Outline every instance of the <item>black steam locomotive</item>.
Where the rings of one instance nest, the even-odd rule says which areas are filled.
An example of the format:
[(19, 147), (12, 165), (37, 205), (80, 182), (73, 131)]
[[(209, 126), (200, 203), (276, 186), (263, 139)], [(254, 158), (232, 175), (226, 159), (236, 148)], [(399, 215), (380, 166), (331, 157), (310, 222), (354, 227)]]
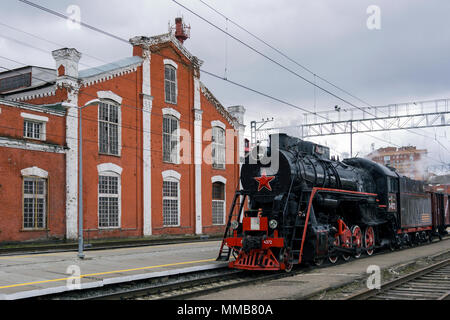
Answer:
[[(405, 245), (413, 245), (430, 241), (435, 237), (441, 237), (450, 222), (448, 195), (435, 195), (424, 190), (424, 184), (399, 175), (392, 169), (366, 159), (354, 158), (342, 160), (330, 159), (329, 148), (282, 134), (270, 136), (270, 145), (265, 152), (256, 148), (247, 156), (241, 170), (242, 189), (236, 192), (229, 215), (224, 238), (218, 260), (229, 260), (232, 254), (235, 259), (229, 263), (232, 268), (255, 270), (291, 270), (293, 265), (305, 262), (321, 265), (326, 258), (333, 264), (340, 258), (347, 260), (351, 257), (359, 258), (362, 253), (372, 255), (375, 249), (387, 246), (392, 250)], [(440, 206), (435, 204), (437, 197), (441, 202)]]

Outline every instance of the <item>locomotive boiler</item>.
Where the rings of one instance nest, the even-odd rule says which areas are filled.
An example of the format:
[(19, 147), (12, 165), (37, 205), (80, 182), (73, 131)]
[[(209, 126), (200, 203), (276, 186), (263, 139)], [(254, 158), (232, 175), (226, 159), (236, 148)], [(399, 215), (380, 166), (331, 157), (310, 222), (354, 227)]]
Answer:
[[(329, 148), (283, 134), (271, 135), (269, 146), (265, 152), (256, 148), (247, 156), (241, 170), (242, 189), (236, 192), (229, 215), (224, 238), (218, 260), (228, 260), (232, 254), (235, 259), (229, 263), (232, 268), (256, 270), (291, 270), (293, 265), (307, 262), (319, 265), (326, 259), (335, 264), (340, 257), (346, 261), (352, 257), (359, 258), (363, 252), (371, 256), (376, 248), (387, 246), (394, 249), (405, 243), (431, 240), (438, 227), (431, 224), (430, 195), (426, 193), (420, 183), (413, 183), (408, 179), (400, 176), (392, 169), (362, 158), (340, 159), (330, 159)], [(411, 199), (406, 200), (400, 196), (405, 194), (412, 194)], [(414, 194), (408, 191), (407, 186), (414, 185)], [(407, 204), (416, 207), (405, 211)]]

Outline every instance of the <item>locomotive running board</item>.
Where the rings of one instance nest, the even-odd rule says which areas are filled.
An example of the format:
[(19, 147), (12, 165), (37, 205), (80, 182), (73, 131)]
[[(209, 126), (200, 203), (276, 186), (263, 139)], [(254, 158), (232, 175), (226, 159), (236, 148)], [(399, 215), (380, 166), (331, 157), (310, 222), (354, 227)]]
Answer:
[(316, 194), (316, 193), (324, 191), (326, 192), (343, 193), (365, 196), (367, 196), (367, 195), (375, 197), (379, 195), (372, 193), (368, 193), (353, 191), (339, 189), (325, 188), (314, 187), (311, 192), (311, 194), (308, 203), (308, 207), (306, 215), (305, 223), (303, 231), (300, 251), (299, 256), (298, 264), (301, 264), (302, 260), (303, 249), (306, 237), (306, 234), (309, 221), (310, 214), (312, 206), (312, 202)]

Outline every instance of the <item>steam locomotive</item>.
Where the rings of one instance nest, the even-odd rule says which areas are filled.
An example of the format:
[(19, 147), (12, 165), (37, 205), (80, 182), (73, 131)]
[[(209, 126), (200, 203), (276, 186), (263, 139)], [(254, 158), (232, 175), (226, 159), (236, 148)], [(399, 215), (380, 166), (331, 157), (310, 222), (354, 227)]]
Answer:
[(335, 264), (340, 258), (347, 261), (351, 257), (358, 258), (363, 254), (372, 255), (377, 248), (387, 247), (392, 250), (404, 246), (410, 246), (432, 241), (436, 237), (441, 238), (450, 224), (449, 195), (426, 191), (424, 183), (401, 176), (392, 168), (361, 158), (352, 158), (341, 161), (330, 157), (330, 148), (283, 134), (270, 135), (270, 144), (265, 152), (257, 148), (247, 155), (241, 170), (241, 189), (236, 192), (230, 210), (224, 237), (218, 259), (228, 261), (232, 255), (234, 259), (228, 263), (231, 268), (254, 270), (283, 270), (290, 271), (295, 264), (306, 263), (322, 264), (326, 259)]

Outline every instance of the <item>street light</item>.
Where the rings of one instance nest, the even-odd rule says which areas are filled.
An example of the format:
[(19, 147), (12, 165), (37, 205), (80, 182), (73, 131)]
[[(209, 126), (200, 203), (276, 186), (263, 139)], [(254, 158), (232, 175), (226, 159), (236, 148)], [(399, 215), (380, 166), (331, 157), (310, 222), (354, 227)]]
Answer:
[(95, 99), (90, 101), (82, 107), (79, 107), (79, 138), (78, 136), (79, 144), (79, 174), (78, 172), (79, 179), (79, 183), (78, 188), (79, 186), (78, 197), (78, 211), (79, 215), (78, 216), (79, 221), (78, 242), (78, 258), (83, 259), (85, 257), (83, 249), (84, 249), (83, 226), (83, 171), (82, 152), (83, 148), (82, 141), (82, 110), (88, 106), (97, 105), (101, 102), (99, 101), (101, 100)]

